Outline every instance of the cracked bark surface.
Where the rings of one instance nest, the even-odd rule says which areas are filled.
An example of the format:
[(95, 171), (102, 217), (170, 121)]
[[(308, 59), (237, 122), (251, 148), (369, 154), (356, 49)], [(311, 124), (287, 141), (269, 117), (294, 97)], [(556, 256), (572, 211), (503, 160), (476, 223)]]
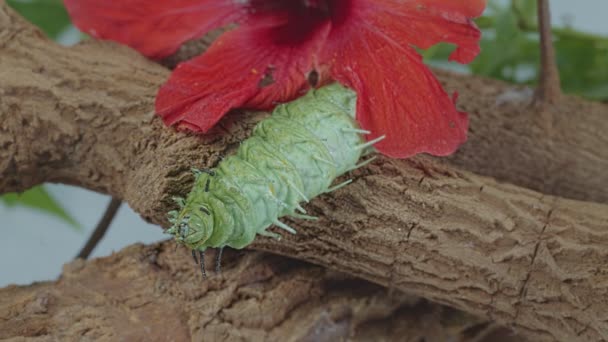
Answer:
[(298, 228), (298, 235), (278, 241), (258, 239), (254, 247), (306, 260), (357, 275), (377, 283), (505, 323), (534, 340), (591, 341), (608, 339), (608, 274), (605, 266), (608, 261), (608, 211), (605, 205), (567, 200), (484, 179), (466, 172), (457, 172), (447, 167), (426, 162), (422, 171), (416, 161), (383, 160), (353, 175), (355, 181), (345, 190), (312, 202), (306, 209), (321, 220), (314, 222), (288, 221)]
[(377, 340), (398, 341), (463, 341), (479, 335), (479, 342), (500, 336), (504, 341), (515, 341), (514, 337), (498, 329), (490, 330), (494, 335), (483, 337), (480, 332), (493, 326), (453, 309), (433, 305), (424, 300), (397, 293), (390, 294), (382, 287), (346, 275), (294, 260), (257, 252), (237, 253), (227, 250), (223, 274), (201, 281), (199, 274), (189, 261), (189, 251), (183, 248), (175, 251), (173, 243), (165, 243), (149, 246), (134, 245), (112, 256), (87, 262), (79, 260), (66, 265), (62, 276), (57, 282), (41, 283), (25, 287), (11, 287), (0, 289), (0, 340), (22, 337), (37, 341), (54, 340), (87, 340), (206, 341), (226, 340), (233, 341), (336, 341), (341, 340), (366, 341)]
[[(605, 266), (608, 261), (608, 206), (554, 197), (550, 195), (607, 202), (608, 167), (607, 106), (565, 96), (552, 109), (553, 130), (548, 134), (537, 116), (530, 115), (532, 92), (494, 81), (442, 73), (441, 78), (449, 89), (459, 89), (462, 108), (471, 114), (471, 139), (448, 165), (424, 156), (405, 161), (382, 159), (352, 174), (356, 182), (344, 189), (313, 201), (306, 209), (321, 216), (321, 222), (290, 222), (300, 233), (279, 242), (259, 238), (255, 247), (317, 263), (479, 315), (486, 315), (535, 340), (608, 340), (608, 275)], [(168, 75), (167, 69), (146, 60), (126, 48), (107, 43), (90, 42), (68, 49), (46, 41), (38, 31), (28, 26), (2, 5), (0, 20), (0, 192), (21, 191), (44, 181), (63, 182), (121, 197), (147, 220), (165, 226), (165, 213), (173, 207), (171, 196), (186, 194), (191, 183), (190, 167), (210, 167), (239, 144), (264, 113), (235, 112), (213, 133), (204, 137), (171, 131), (152, 114), (155, 91)], [(474, 173), (490, 175), (523, 187), (500, 183)], [(14, 291), (35, 291), (32, 287)], [(544, 194), (523, 188), (542, 190)]]

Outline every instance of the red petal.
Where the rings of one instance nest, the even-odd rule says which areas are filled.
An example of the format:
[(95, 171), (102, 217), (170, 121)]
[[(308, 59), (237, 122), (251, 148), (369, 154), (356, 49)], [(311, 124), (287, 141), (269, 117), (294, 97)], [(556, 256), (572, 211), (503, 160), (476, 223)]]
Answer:
[(369, 26), (362, 24), (352, 28), (356, 29), (357, 37), (351, 36), (347, 39), (341, 38), (349, 36), (344, 32), (338, 31), (329, 38), (333, 42), (335, 62), (332, 71), (334, 78), (345, 85), (354, 89), (358, 92), (357, 119), (363, 128), (372, 132), (368, 139), (373, 139), (381, 135), (386, 135), (386, 139), (375, 145), (380, 152), (391, 157), (406, 158), (419, 153), (425, 152), (437, 155), (447, 155), (453, 153), (458, 146), (465, 141), (468, 123), (466, 115), (457, 111), (452, 101), (412, 47), (399, 45)]
[(159, 58), (172, 54), (184, 42), (201, 36), (213, 29), (238, 20), (247, 12), (242, 2), (227, 0), (176, 0), (172, 1), (158, 0), (63, 0), (75, 25), (83, 31), (97, 38), (113, 40), (130, 46), (149, 57)]
[(315, 57), (329, 29), (329, 25), (310, 21), (310, 17), (302, 16), (299, 23), (297, 17), (283, 21), (284, 25), (268, 28), (268, 21), (262, 21), (260, 27), (247, 24), (224, 34), (201, 56), (179, 65), (174, 71), (169, 80), (159, 91), (156, 102), (156, 111), (168, 125), (178, 124), (197, 131), (207, 132), (231, 108), (243, 107), (262, 109), (271, 108), (279, 102), (288, 101), (299, 95), (308, 88), (307, 75), (318, 65)]
[(405, 1), (383, 0), (352, 0), (353, 13), (358, 16), (364, 21), (380, 30), (391, 39), (403, 46), (412, 45), (425, 49), (430, 47), (440, 42), (448, 42), (457, 45), (457, 49), (451, 54), (450, 59), (463, 63), (470, 63), (479, 53), (479, 42), (481, 34), (472, 19), (481, 15), (486, 5), (486, 0), (415, 0)]

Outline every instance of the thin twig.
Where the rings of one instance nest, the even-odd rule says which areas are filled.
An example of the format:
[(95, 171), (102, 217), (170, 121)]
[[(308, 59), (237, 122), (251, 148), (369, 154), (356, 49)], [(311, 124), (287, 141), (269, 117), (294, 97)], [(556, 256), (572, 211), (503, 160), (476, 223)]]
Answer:
[(555, 55), (555, 50), (552, 38), (551, 17), (549, 0), (537, 0), (540, 39), (541, 57), (541, 72), (536, 96), (537, 102), (544, 103), (555, 103), (561, 95), (560, 77)]
[(107, 207), (102, 218), (98, 223), (94, 231), (76, 258), (87, 259), (93, 250), (99, 242), (104, 236), (106, 232), (111, 224), (122, 203), (120, 199), (113, 197), (112, 198)]

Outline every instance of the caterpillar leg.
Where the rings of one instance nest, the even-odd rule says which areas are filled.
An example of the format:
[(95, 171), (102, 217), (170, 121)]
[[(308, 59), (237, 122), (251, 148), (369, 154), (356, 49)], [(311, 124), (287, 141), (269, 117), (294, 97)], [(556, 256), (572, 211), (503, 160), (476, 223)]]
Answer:
[(337, 190), (351, 183), (352, 183), (353, 180), (351, 179), (348, 180), (343, 182), (326, 190), (325, 193), (329, 193)]
[(352, 167), (347, 170), (347, 172), (357, 169), (369, 164), (370, 163), (376, 159), (377, 159), (377, 156), (373, 156), (360, 163), (359, 163)]
[(274, 224), (278, 227), (292, 234), (296, 234), (296, 232), (293, 228), (282, 222), (277, 219), (273, 221), (273, 225)]
[(371, 134), (371, 131), (361, 129), (349, 128), (341, 128), (342, 132), (359, 134), (368, 135), (366, 134)]
[(308, 203), (309, 201), (309, 200), (305, 194), (294, 184), (290, 181), (287, 181), (287, 184), (301, 197), (304, 202)]
[(259, 235), (276, 239), (276, 240), (280, 240), (281, 239), (281, 235), (279, 234), (264, 230), (264, 231), (258, 233)]
[(300, 214), (294, 212), (288, 215), (294, 218), (309, 220), (316, 221), (320, 218), (317, 217), (308, 215)]
[(300, 213), (305, 214), (308, 212), (299, 204), (297, 204), (296, 208), (295, 206), (296, 210), (298, 210)]
[(355, 146), (355, 149), (358, 150), (363, 150), (369, 147), (370, 147), (386, 138), (387, 137), (383, 135), (375, 139), (359, 145)]
[(221, 272), (221, 260), (223, 252), (224, 247), (220, 247), (217, 252), (216, 254), (215, 265), (215, 270), (216, 274), (220, 274)]
[[(206, 269), (204, 258), (205, 251), (198, 251), (198, 255), (200, 256), (200, 261), (198, 256), (197, 255), (197, 251), (193, 249), (192, 252), (192, 256), (195, 263), (195, 264), (199, 265), (200, 263), (200, 267), (203, 278), (207, 278)], [(224, 247), (219, 247), (215, 257), (215, 271), (217, 274), (221, 273), (221, 260), (223, 252)]]
[(193, 248), (193, 250), (191, 250), (193, 259), (196, 265), (197, 264), (199, 263), (196, 252)]
[(200, 267), (202, 275), (202, 276), (205, 280), (207, 277), (205, 265), (204, 256), (205, 252), (203, 251), (199, 251), (199, 255)]

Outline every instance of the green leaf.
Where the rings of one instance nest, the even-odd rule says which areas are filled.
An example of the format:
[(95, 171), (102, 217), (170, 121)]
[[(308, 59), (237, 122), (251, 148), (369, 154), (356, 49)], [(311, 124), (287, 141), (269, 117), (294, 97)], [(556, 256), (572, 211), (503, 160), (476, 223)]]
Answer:
[(28, 1), (20, 0), (7, 0), (7, 3), (29, 21), (40, 28), (52, 39), (57, 39), (58, 35), (70, 25), (70, 18), (61, 0), (32, 0)]
[(21, 194), (13, 193), (6, 194), (0, 197), (0, 201), (9, 207), (21, 206), (31, 208), (52, 215), (61, 219), (72, 227), (77, 230), (81, 230), (82, 228), (80, 224), (59, 204), (57, 200), (50, 195), (43, 186), (37, 186)]
[[(484, 16), (476, 20), (477, 25), (482, 29), (481, 52), (475, 61), (467, 66), (472, 73), (515, 83), (535, 85), (539, 74), (540, 56), (538, 25), (536, 15), (536, 2), (528, 0), (512, 0), (509, 6), (505, 6), (498, 1), (491, 1)], [(567, 28), (553, 27), (556, 54), (562, 89), (567, 93), (573, 93), (595, 100), (608, 101), (608, 37), (600, 35), (587, 33)], [(425, 61), (433, 65), (453, 67), (454, 66), (443, 63), (449, 51), (444, 46), (438, 45), (424, 52)]]
[(511, 8), (518, 18), (519, 26), (522, 27), (535, 27), (537, 19), (536, 8), (537, 2), (528, 0), (511, 0)]

